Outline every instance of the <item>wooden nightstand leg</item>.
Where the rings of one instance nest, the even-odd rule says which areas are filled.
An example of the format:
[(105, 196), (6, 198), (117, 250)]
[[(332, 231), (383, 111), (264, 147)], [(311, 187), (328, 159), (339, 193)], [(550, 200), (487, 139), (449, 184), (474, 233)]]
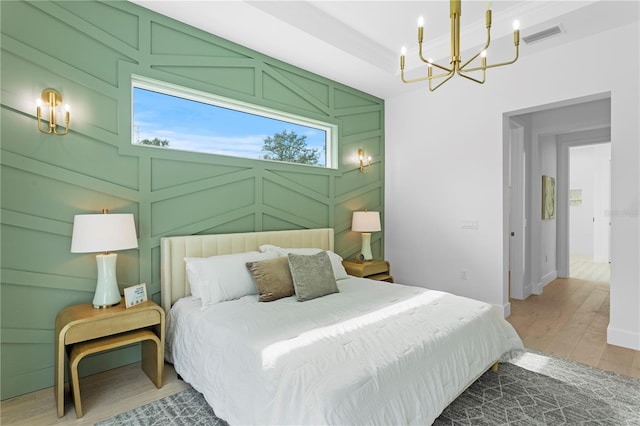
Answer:
[(55, 360), (54, 387), (54, 391), (57, 409), (57, 413), (58, 417), (63, 417), (65, 413), (65, 396), (64, 392), (65, 388), (64, 383), (65, 361), (64, 344), (58, 344), (56, 348)]
[(79, 383), (78, 370), (78, 365), (80, 361), (84, 356), (84, 354), (74, 354), (73, 358), (70, 364), (71, 386), (72, 397), (74, 402), (75, 409), (77, 418), (81, 418), (83, 415), (81, 404), (81, 399)]
[(148, 376), (158, 389), (162, 387), (164, 365), (163, 352), (163, 348), (161, 344), (160, 339), (156, 337), (155, 339), (149, 339), (141, 342), (142, 360), (142, 368), (146, 375)]

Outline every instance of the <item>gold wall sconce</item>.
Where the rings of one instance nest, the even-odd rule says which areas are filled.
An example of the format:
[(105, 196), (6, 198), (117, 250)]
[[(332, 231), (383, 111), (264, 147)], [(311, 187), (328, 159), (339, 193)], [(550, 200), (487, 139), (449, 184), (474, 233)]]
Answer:
[[(46, 134), (65, 135), (69, 133), (70, 109), (68, 104), (64, 105), (65, 117), (65, 128), (63, 132), (59, 132), (58, 129), (59, 125), (56, 121), (56, 109), (62, 102), (62, 95), (54, 89), (48, 88), (43, 91), (40, 98), (37, 99), (37, 123), (39, 131)], [(48, 126), (47, 124), (43, 130), (42, 121), (42, 104), (49, 106), (49, 113)]]
[(368, 170), (367, 168), (371, 166), (371, 156), (365, 157), (365, 154), (363, 149), (359, 149), (358, 152), (359, 166), (360, 172), (366, 173)]

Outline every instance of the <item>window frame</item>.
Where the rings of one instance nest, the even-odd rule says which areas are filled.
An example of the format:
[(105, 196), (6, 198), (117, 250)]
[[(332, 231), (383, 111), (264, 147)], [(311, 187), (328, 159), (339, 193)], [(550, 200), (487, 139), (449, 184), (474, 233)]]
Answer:
[[(286, 112), (263, 106), (225, 97), (207, 92), (138, 75), (131, 75), (131, 146), (147, 148), (156, 148), (207, 155), (215, 155), (257, 161), (264, 161), (337, 170), (338, 166), (338, 125), (315, 119)], [(243, 113), (247, 113), (265, 118), (288, 122), (297, 125), (314, 128), (325, 132), (325, 165), (317, 165), (249, 157), (209, 152), (189, 150), (173, 147), (158, 147), (151, 145), (143, 145), (136, 143), (134, 93), (135, 88), (151, 91), (188, 100)]]

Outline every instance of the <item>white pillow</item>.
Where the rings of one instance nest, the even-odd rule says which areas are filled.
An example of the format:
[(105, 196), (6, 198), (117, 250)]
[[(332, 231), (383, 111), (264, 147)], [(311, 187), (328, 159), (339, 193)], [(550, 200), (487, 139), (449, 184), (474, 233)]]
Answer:
[[(314, 255), (324, 250), (316, 248), (284, 248), (273, 245), (266, 244), (259, 246), (259, 251), (264, 253), (271, 252), (276, 253), (280, 256), (287, 256), (289, 253), (303, 255)], [(335, 280), (339, 280), (348, 278), (348, 275), (342, 263), (342, 257), (332, 251), (326, 250), (329, 256), (334, 274)]]
[(255, 283), (246, 266), (246, 262), (251, 262), (276, 258), (277, 254), (273, 252), (262, 253), (255, 251), (243, 253), (215, 256), (204, 258), (185, 258), (187, 275), (193, 296), (201, 299), (203, 307), (224, 301), (238, 299), (244, 296), (258, 293)]

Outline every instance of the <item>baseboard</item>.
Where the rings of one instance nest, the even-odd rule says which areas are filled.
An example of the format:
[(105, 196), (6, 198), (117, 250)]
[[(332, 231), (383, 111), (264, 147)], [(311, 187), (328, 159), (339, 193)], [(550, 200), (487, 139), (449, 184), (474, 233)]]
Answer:
[(558, 274), (557, 270), (554, 270), (544, 275), (541, 279), (542, 287), (543, 287), (549, 284), (558, 278)]
[(540, 295), (542, 294), (543, 285), (541, 281), (532, 285), (532, 290), (531, 294)]
[(540, 281), (532, 285), (532, 294), (541, 295), (544, 287), (554, 281), (558, 276), (557, 270), (554, 270), (543, 276)]
[(624, 330), (619, 329), (609, 326), (607, 329), (607, 343), (618, 346), (640, 351), (640, 334)]
[(507, 303), (503, 305), (493, 305), (495, 309), (503, 315), (503, 318), (508, 318), (511, 314), (511, 307), (510, 303)]

